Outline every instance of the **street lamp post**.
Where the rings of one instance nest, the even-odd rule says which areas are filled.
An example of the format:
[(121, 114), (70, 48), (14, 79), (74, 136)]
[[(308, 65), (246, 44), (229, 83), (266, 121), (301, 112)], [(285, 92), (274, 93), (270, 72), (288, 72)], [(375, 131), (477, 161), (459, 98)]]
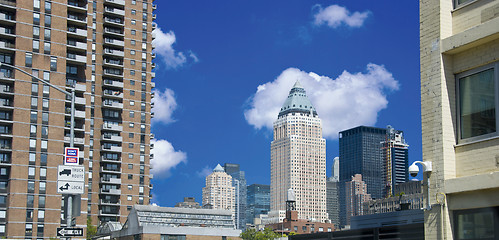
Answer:
[[(75, 93), (74, 89), (71, 89), (71, 92), (66, 91), (57, 86), (52, 84), (29, 73), (16, 66), (0, 62), (0, 67), (4, 66), (15, 69), (41, 82), (63, 93), (67, 96), (71, 96), (71, 105), (70, 140), (70, 147), (74, 147), (74, 126), (75, 104)], [(73, 196), (71, 195), (66, 195), (67, 199), (67, 202), (68, 206), (66, 206), (66, 210), (67, 214), (66, 219), (66, 223), (68, 227), (71, 227), (72, 223), (72, 200)]]

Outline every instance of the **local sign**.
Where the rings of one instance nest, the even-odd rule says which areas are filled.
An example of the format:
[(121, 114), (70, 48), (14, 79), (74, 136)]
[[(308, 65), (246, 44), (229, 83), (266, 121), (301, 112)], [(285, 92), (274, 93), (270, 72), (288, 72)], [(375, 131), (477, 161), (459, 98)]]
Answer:
[(66, 147), (65, 150), (64, 166), (65, 165), (79, 165), (79, 160), (78, 162), (79, 154), (79, 148)]
[(79, 182), (66, 181), (62, 181), (58, 180), (57, 183), (57, 192), (61, 194), (83, 194), (84, 192), (84, 183), (83, 181)]
[(83, 228), (65, 228), (59, 227), (61, 228), (57, 228), (57, 236), (60, 237), (82, 237), (83, 235)]

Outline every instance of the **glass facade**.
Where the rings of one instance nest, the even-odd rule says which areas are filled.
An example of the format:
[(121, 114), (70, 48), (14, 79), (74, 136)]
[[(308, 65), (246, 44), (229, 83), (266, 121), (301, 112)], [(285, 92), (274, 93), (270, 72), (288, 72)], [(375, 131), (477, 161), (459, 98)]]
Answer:
[(260, 214), (267, 214), (270, 210), (270, 185), (252, 184), (247, 187), (247, 222), (252, 224), (255, 217)]

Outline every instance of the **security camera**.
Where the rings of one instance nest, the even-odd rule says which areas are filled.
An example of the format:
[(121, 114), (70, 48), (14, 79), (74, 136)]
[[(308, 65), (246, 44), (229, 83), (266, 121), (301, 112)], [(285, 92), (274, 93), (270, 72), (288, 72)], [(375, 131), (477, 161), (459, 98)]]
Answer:
[(412, 177), (416, 177), (419, 171), (419, 167), (415, 164), (419, 164), (421, 165), (423, 169), (423, 173), (426, 173), (428, 177), (429, 177), (432, 171), (432, 162), (426, 161), (428, 162), (416, 161), (412, 163), (412, 165), (408, 168), (409, 172)]
[(409, 168), (409, 172), (411, 176), (411, 177), (415, 177), (417, 176), (419, 172), (419, 168), (416, 164), (412, 164)]

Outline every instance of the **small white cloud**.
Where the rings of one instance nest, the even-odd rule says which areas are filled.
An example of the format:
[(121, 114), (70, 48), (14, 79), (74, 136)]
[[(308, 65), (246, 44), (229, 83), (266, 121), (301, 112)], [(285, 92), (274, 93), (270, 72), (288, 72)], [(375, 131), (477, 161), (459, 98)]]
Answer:
[(204, 168), (199, 171), (196, 172), (197, 176), (201, 178), (205, 178), (213, 172), (213, 168), (209, 166), (205, 166)]
[(155, 178), (165, 178), (170, 176), (170, 170), (178, 165), (178, 164), (187, 162), (187, 154), (181, 151), (176, 151), (171, 143), (166, 140), (162, 139), (153, 139), (150, 143), (154, 144), (154, 149), (151, 149), (151, 153), (155, 155), (151, 162), (152, 167), (151, 172), (155, 174)]
[(191, 51), (189, 51), (189, 55), (192, 59), (194, 62), (199, 62), (199, 59), (196, 54)]
[(152, 122), (155, 123), (160, 122), (166, 124), (171, 123), (175, 121), (172, 116), (173, 112), (177, 109), (177, 103), (175, 98), (175, 94), (173, 90), (166, 88), (164, 92), (161, 92), (157, 90), (154, 90), (155, 96), (152, 100), (154, 104), (153, 113), (154, 111), (154, 118), (152, 118)]
[(397, 81), (393, 77), (382, 65), (368, 64), (366, 73), (350, 73), (345, 71), (335, 79), (325, 76), (321, 76), (313, 72), (307, 73), (295, 68), (289, 68), (283, 71), (274, 81), (258, 86), (255, 94), (250, 100), (250, 108), (246, 110), (244, 114), (247, 122), (257, 129), (267, 128), (271, 131), (273, 123), (277, 118), (280, 109), (295, 82), (299, 80), (304, 87), (311, 102), (322, 120), (323, 132), (324, 137), (330, 139), (336, 139), (340, 131), (360, 125), (374, 125), (377, 119), (378, 112), (387, 107), (386, 93), (400, 88)]
[[(167, 68), (175, 69), (184, 65), (188, 60), (184, 53), (179, 51), (176, 51), (173, 47), (176, 41), (176, 37), (173, 31), (163, 32), (159, 27), (152, 31), (157, 36), (153, 41), (156, 47), (153, 51), (160, 56), (166, 65)], [(195, 62), (199, 61), (198, 60), (197, 56), (189, 50), (189, 55), (193, 60)]]
[(318, 8), (319, 10), (314, 16), (314, 20), (315, 25), (321, 25), (325, 23), (332, 28), (336, 28), (344, 24), (349, 27), (361, 27), (366, 19), (370, 13), (369, 11), (362, 12), (357, 12), (351, 13), (347, 8), (337, 5), (332, 5), (324, 8), (320, 5), (315, 5), (314, 8)]

